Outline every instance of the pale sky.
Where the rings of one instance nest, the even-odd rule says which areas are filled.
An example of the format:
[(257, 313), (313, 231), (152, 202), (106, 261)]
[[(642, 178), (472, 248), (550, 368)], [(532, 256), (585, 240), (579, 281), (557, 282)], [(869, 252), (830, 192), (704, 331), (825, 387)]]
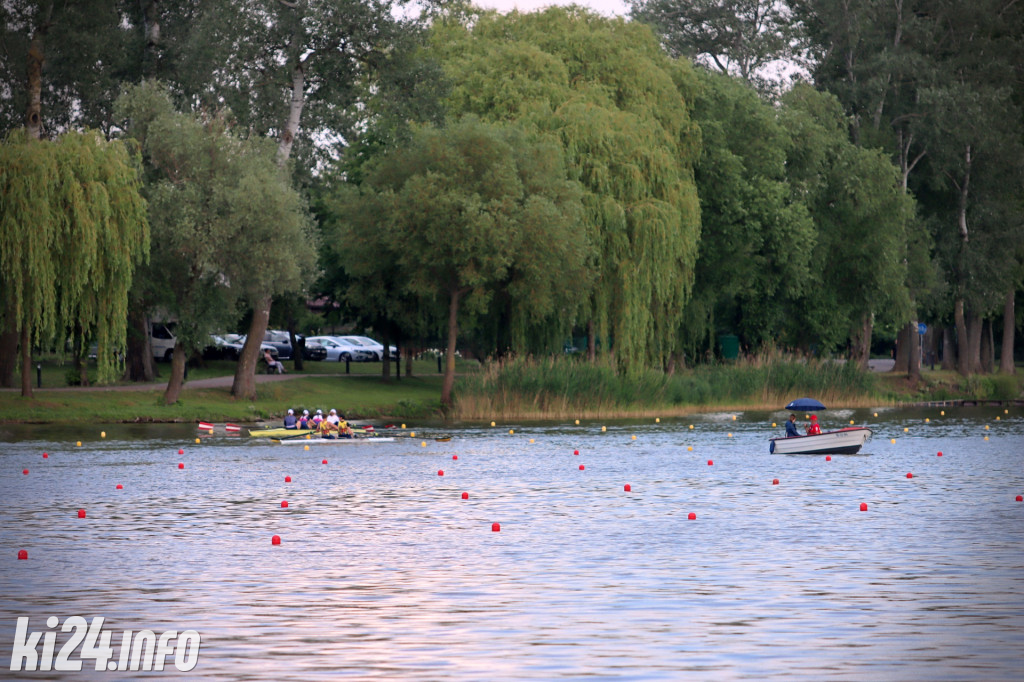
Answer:
[(495, 9), (503, 13), (515, 9), (521, 12), (531, 12), (535, 10), (554, 5), (566, 5), (575, 4), (589, 8), (600, 14), (607, 16), (613, 16), (617, 15), (624, 16), (629, 12), (625, 0), (478, 0), (474, 0), (473, 4), (485, 9)]

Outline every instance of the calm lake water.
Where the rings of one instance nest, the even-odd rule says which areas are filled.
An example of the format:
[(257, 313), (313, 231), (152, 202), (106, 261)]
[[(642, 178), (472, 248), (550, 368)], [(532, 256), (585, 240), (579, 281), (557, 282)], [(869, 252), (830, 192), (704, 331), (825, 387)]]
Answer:
[(76, 648), (69, 659), (86, 661), (82, 673), (9, 672), (18, 616), (30, 616), (29, 631), (48, 632), (46, 618), (104, 617), (117, 661), (123, 630), (198, 631), (202, 642), (195, 669), (179, 673), (169, 655), (164, 676), (240, 680), (386, 679), (391, 680), (729, 679), (886, 680), (1019, 680), (1024, 674), (1024, 503), (1014, 501), (1024, 490), (1024, 407), (895, 410), (830, 410), (821, 417), (825, 428), (868, 423), (876, 432), (859, 456), (785, 456), (768, 454), (768, 436), (781, 434), (786, 412), (722, 413), (661, 421), (567, 424), (501, 424), (442, 429), (454, 440), (436, 443), (441, 427), (408, 424), (417, 435), (378, 445), (287, 447), (219, 434), (195, 443), (195, 426), (0, 427), (0, 676), (39, 679), (130, 679), (147, 673), (97, 672)]

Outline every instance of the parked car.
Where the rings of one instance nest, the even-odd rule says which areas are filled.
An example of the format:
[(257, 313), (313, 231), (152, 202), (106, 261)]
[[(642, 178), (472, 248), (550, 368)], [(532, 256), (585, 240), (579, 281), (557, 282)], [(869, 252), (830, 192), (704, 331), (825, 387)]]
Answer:
[(322, 361), (328, 358), (327, 349), (320, 343), (309, 338), (304, 338), (298, 335), (297, 339), (303, 339), (303, 359), (310, 361)]
[[(368, 349), (373, 352), (376, 361), (382, 361), (384, 350), (383, 345), (370, 337), (360, 336), (345, 336), (340, 338)], [(397, 359), (397, 348), (392, 345), (389, 348), (389, 354), (391, 359)]]
[(153, 357), (157, 360), (164, 360), (170, 362), (176, 342), (176, 338), (173, 332), (174, 327), (176, 326), (174, 322), (165, 323), (155, 323), (151, 324), (151, 329), (150, 340)]
[(337, 337), (325, 336), (307, 337), (307, 344), (311, 342), (315, 342), (323, 346), (327, 354), (327, 361), (355, 361), (360, 362), (373, 360), (374, 356), (373, 352), (362, 346), (349, 343)]
[[(227, 334), (223, 336), (211, 335), (214, 344), (221, 349), (221, 357), (225, 359), (238, 360), (246, 339), (246, 335), (231, 334)], [(260, 356), (266, 351), (270, 351), (271, 355), (275, 360), (279, 359), (277, 347), (266, 343), (261, 343)]]

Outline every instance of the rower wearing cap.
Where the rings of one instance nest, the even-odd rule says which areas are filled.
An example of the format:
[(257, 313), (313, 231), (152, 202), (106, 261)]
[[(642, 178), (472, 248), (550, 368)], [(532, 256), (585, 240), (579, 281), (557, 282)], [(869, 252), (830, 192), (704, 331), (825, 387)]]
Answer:
[(294, 409), (289, 408), (286, 415), (284, 419), (284, 428), (289, 430), (293, 430), (297, 428), (297, 420), (294, 414)]
[(307, 429), (311, 428), (311, 423), (310, 414), (308, 409), (304, 409), (301, 416), (298, 417), (298, 429)]
[(811, 421), (808, 427), (807, 435), (821, 435), (821, 430), (817, 420), (817, 415), (811, 415), (810, 418)]

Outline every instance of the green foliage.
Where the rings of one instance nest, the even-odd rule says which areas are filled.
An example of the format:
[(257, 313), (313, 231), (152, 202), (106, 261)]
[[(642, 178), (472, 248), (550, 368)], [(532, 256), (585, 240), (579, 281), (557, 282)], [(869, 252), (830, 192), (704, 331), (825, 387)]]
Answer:
[(458, 390), (455, 412), (462, 419), (484, 419), (492, 415), (513, 416), (558, 416), (616, 414), (686, 406), (729, 405), (782, 405), (795, 394), (812, 394), (831, 404), (869, 399), (876, 391), (874, 376), (851, 363), (754, 362), (725, 365), (703, 365), (691, 371), (669, 375), (654, 369), (625, 374), (617, 373), (608, 362), (589, 363), (569, 358), (530, 359), (514, 358), (489, 365), (483, 373), (463, 379)]
[(537, 136), (549, 136), (563, 148), (568, 177), (583, 184), (583, 221), (597, 250), (592, 265), (595, 286), (579, 290), (583, 321), (595, 321), (599, 336), (615, 338), (615, 357), (621, 369), (661, 362), (674, 348), (682, 307), (690, 293), (700, 228), (699, 210), (692, 169), (700, 147), (700, 132), (689, 116), (695, 78), (686, 64), (667, 59), (647, 27), (602, 18), (579, 8), (553, 8), (533, 14), (483, 15), (474, 18), (471, 29), (451, 21), (435, 25), (432, 47), (452, 84), (448, 110), (457, 115), (471, 113), (488, 120), (513, 121)]
[(70, 334), (81, 344), (94, 336), (103, 350), (98, 370), (100, 382), (111, 381), (117, 370), (112, 358), (125, 347), (128, 293), (136, 266), (148, 255), (150, 238), (145, 201), (141, 198), (137, 162), (122, 142), (106, 142), (97, 133), (67, 133), (54, 143), (29, 140), (20, 130), (8, 136), (0, 146), (0, 276), (13, 318), (6, 322), (15, 329), (29, 328), (32, 343), (47, 345)]

